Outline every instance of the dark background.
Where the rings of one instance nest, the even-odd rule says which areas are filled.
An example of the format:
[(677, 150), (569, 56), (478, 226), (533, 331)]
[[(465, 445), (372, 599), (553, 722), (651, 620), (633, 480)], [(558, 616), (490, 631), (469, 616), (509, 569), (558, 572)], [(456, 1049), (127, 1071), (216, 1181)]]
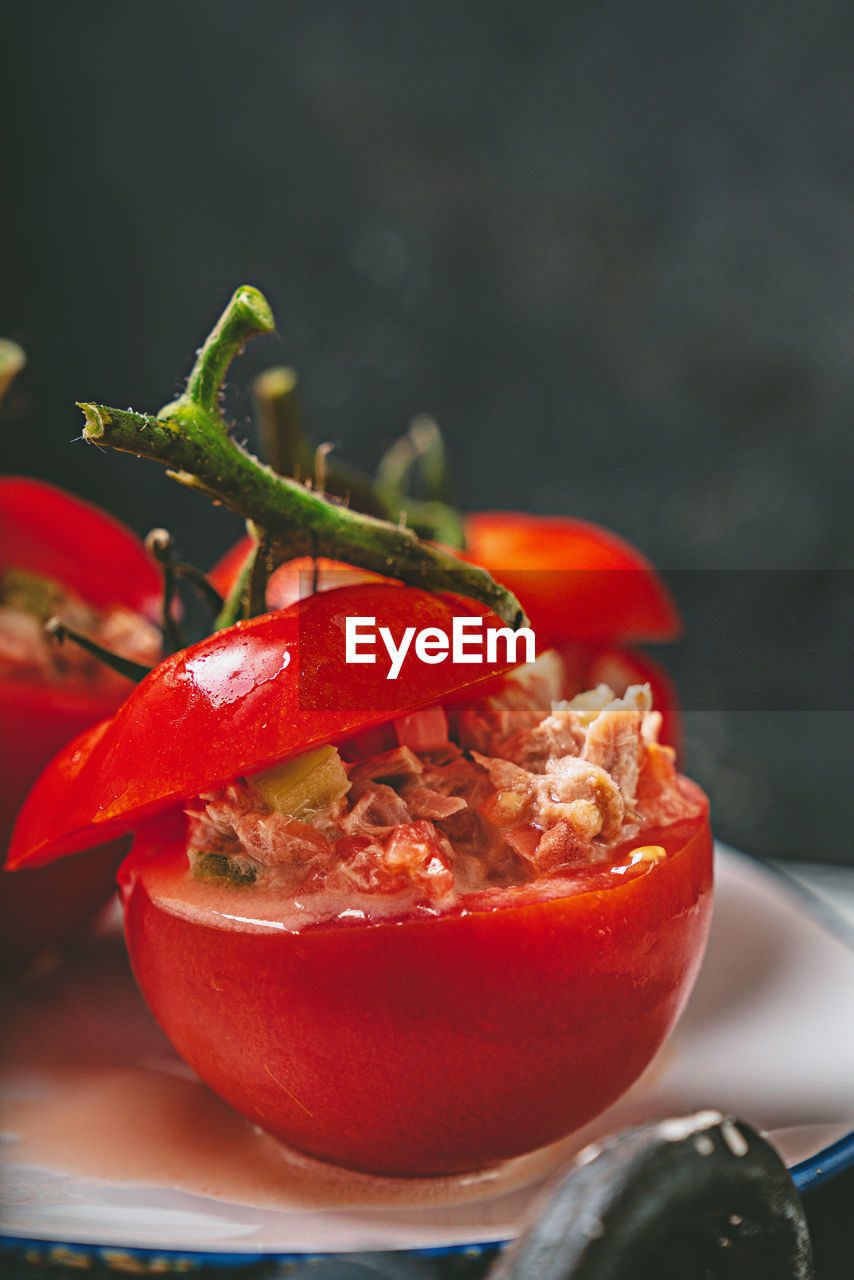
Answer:
[[(854, 10), (842, 3), (610, 3), (379, 2), (116, 4), (73, 4), (14, 5), (4, 15), (3, 281), (0, 331), (25, 346), (30, 364), (2, 411), (3, 468), (63, 483), (121, 515), (139, 531), (168, 523), (186, 557), (208, 565), (233, 541), (240, 523), (171, 485), (158, 467), (77, 444), (80, 399), (154, 411), (177, 393), (196, 347), (238, 283), (261, 286), (276, 309), (279, 336), (254, 342), (233, 372), (228, 404), (240, 436), (251, 438), (249, 379), (265, 365), (286, 362), (297, 366), (312, 433), (366, 468), (419, 410), (434, 413), (446, 434), (460, 506), (580, 515), (613, 527), (677, 575), (688, 635), (669, 660), (687, 684), (686, 745), (687, 765), (712, 793), (720, 834), (760, 855), (853, 862), (851, 575), (839, 571), (811, 590), (783, 571), (852, 570), (851, 518), (854, 313)], [(761, 568), (782, 596), (710, 610), (706, 569), (734, 575)], [(763, 693), (748, 707), (713, 668), (733, 669), (733, 655), (764, 675)], [(815, 710), (796, 688), (800, 674), (825, 681)], [(840, 710), (825, 692), (839, 676)]]

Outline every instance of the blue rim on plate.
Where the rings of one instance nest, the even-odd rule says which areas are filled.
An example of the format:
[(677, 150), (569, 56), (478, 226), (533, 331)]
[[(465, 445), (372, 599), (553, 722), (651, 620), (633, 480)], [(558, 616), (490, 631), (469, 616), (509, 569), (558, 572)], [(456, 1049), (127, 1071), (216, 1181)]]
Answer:
[(840, 1139), (820, 1151), (814, 1156), (797, 1163), (790, 1170), (794, 1184), (800, 1193), (808, 1192), (819, 1187), (854, 1166), (854, 1129)]

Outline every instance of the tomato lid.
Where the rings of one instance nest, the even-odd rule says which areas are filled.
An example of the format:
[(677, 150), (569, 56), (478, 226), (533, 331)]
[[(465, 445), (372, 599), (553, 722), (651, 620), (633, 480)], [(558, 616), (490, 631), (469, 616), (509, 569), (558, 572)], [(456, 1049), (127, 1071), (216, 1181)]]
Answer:
[[(474, 695), (516, 664), (506, 658), (506, 645), (496, 645), (504, 661), (455, 660), (451, 651), (443, 661), (421, 661), (414, 651), (413, 638), (426, 627), (453, 636), (453, 618), (481, 619), (485, 628), (503, 626), (498, 617), (470, 598), (387, 584), (360, 584), (316, 594), (281, 611), (236, 624), (164, 660), (135, 689), (113, 717), (76, 738), (58, 754), (38, 780), (22, 810), (10, 845), (7, 868), (38, 866), (101, 843), (136, 827), (140, 822), (246, 773), (253, 773), (319, 745), (338, 742), (357, 733), (432, 704)], [(348, 663), (345, 644), (346, 618), (361, 618), (364, 636), (372, 619), (377, 633), (374, 662)], [(397, 678), (389, 678), (390, 664), (378, 629), (387, 628), (396, 646), (408, 630), (411, 644)], [(362, 640), (360, 651), (369, 653), (369, 640)]]

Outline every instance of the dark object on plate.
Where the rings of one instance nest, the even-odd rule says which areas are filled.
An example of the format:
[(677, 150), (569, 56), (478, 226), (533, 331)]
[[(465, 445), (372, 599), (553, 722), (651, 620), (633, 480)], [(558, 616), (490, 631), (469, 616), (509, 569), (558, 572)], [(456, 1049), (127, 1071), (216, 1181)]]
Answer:
[(637, 1280), (651, 1275), (660, 1280), (808, 1280), (813, 1275), (810, 1241), (802, 1206), (788, 1171), (775, 1149), (746, 1123), (708, 1111), (633, 1128), (583, 1152), (518, 1241), (501, 1258), (489, 1276), (496, 1280)]

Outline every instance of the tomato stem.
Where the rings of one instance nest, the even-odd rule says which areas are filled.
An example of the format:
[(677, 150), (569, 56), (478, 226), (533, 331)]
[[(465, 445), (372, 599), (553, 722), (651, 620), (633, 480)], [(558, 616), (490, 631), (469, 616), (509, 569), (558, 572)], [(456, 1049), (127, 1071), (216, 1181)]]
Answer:
[(24, 366), (26, 362), (26, 357), (24, 351), (19, 345), (8, 339), (0, 339), (0, 401), (2, 399), (14, 379)]
[(273, 315), (268, 302), (260, 291), (249, 285), (238, 289), (201, 348), (187, 381), (185, 392), (173, 403), (164, 407), (158, 416), (162, 420), (171, 422), (184, 407), (201, 409), (220, 422), (225, 432), (226, 428), (222, 417), (221, 398), (223, 383), (232, 361), (241, 351), (250, 337), (273, 332), (275, 327)]
[(161, 618), (161, 627), (166, 653), (173, 653), (186, 646), (187, 642), (182, 629), (173, 615), (173, 605), (177, 594), (178, 576), (174, 552), (174, 541), (167, 529), (157, 528), (150, 531), (145, 540), (146, 549), (161, 567), (163, 584)]
[(164, 529), (151, 530), (146, 539), (146, 547), (156, 559), (161, 560), (161, 556), (167, 555), (177, 580), (186, 580), (209, 610), (213, 616), (217, 616), (224, 606), (224, 599), (205, 574), (194, 565), (175, 558), (174, 541), (168, 531)]
[[(437, 424), (424, 414), (414, 419), (409, 431), (386, 451), (375, 480), (348, 464), (328, 449), (323, 492), (343, 499), (355, 509), (397, 524), (401, 519), (420, 536), (453, 547), (464, 547), (463, 521), (446, 499), (446, 466), (444, 444)], [(306, 430), (299, 397), (297, 376), (292, 369), (279, 365), (260, 374), (252, 387), (264, 458), (280, 474), (304, 480), (316, 470), (316, 456), (311, 436)], [(423, 498), (418, 501), (405, 491), (416, 460), (421, 462)]]
[(148, 675), (151, 668), (120, 656), (105, 648), (81, 633), (69, 627), (59, 617), (52, 617), (45, 624), (45, 631), (49, 636), (60, 644), (68, 639), (111, 669), (137, 683)]
[(296, 372), (289, 367), (275, 366), (266, 370), (256, 378), (252, 386), (252, 393), (264, 460), (279, 474), (301, 479), (311, 471), (312, 452), (305, 428)]
[[(420, 414), (413, 419), (407, 432), (390, 446), (383, 455), (377, 469), (375, 492), (384, 504), (387, 518), (402, 519), (422, 535), (454, 547), (464, 547), (465, 539), (461, 517), (447, 501), (447, 465), (443, 437), (435, 420), (427, 414)], [(423, 498), (415, 501), (408, 493), (413, 471), (420, 469)]]
[(377, 487), (381, 494), (387, 494), (390, 502), (402, 502), (413, 470), (420, 462), (423, 475), (425, 496), (428, 500), (441, 501), (445, 498), (445, 469), (446, 465), (444, 443), (437, 423), (429, 415), (421, 414), (413, 419), (407, 432), (390, 446), (383, 455), (377, 469)]
[(232, 625), (244, 615), (244, 604), (250, 592), (250, 585), (254, 572), (255, 562), (259, 552), (259, 545), (257, 541), (252, 544), (251, 548), (231, 589), (214, 623), (214, 631), (222, 630)]
[(210, 497), (258, 525), (270, 546), (269, 568), (297, 556), (308, 555), (338, 559), (432, 591), (454, 591), (483, 602), (511, 626), (518, 627), (525, 618), (517, 599), (481, 569), (464, 563), (442, 549), (422, 542), (412, 530), (353, 510), (339, 500), (321, 494), (259, 462), (229, 436), (219, 401), (222, 382), (232, 359), (251, 335), (272, 332), (273, 321), (269, 306), (257, 289), (239, 289), (200, 351), (183, 395), (154, 416), (87, 403), (79, 404), (85, 416), (84, 439), (164, 463), (173, 479)]
[(271, 546), (266, 534), (259, 530), (257, 539), (256, 550), (248, 580), (248, 588), (246, 598), (246, 614), (250, 617), (257, 616), (266, 611), (266, 589), (271, 570)]

